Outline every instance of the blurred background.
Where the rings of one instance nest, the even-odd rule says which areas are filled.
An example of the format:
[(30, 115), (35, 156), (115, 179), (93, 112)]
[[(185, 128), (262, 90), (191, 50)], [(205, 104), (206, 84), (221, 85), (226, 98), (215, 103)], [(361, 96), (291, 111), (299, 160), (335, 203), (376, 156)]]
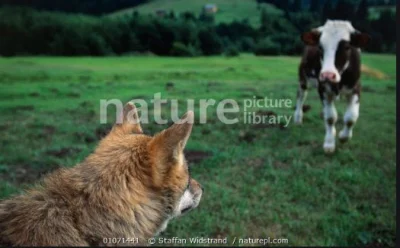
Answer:
[[(187, 99), (195, 100), (196, 123), (186, 149), (186, 157), (191, 167), (191, 175), (206, 188), (198, 209), (171, 223), (162, 237), (195, 238), (228, 238), (229, 245), (236, 238), (267, 238), (288, 239), (288, 245), (388, 247), (396, 244), (396, 73), (396, 0), (117, 0), (0, 0), (0, 200), (22, 191), (56, 168), (73, 166), (92, 153), (99, 141), (110, 131), (115, 119), (115, 108), (108, 107), (108, 122), (100, 124), (100, 100), (118, 99), (123, 102), (143, 98), (150, 106), (155, 93), (161, 93), (162, 99), (177, 99), (180, 116), (187, 111)], [(355, 127), (353, 140), (346, 144), (338, 144), (334, 155), (325, 155), (322, 148), (324, 128), (319, 97), (315, 89), (311, 89), (304, 107), (304, 124), (283, 126), (279, 123), (244, 123), (243, 102), (249, 99), (291, 99), (292, 106), (279, 108), (255, 107), (248, 110), (259, 116), (292, 116), (298, 87), (298, 68), (303, 47), (301, 33), (324, 24), (328, 18), (350, 20), (356, 28), (371, 35), (372, 40), (362, 53), (362, 85), (360, 117)], [(228, 116), (239, 118), (239, 123), (225, 126), (216, 116), (216, 105), (225, 99), (235, 99), (242, 112)], [(144, 133), (152, 135), (172, 124), (170, 112), (173, 106), (169, 100), (161, 109), (163, 118), (169, 120), (169, 125), (157, 125), (153, 119), (154, 109), (149, 109), (150, 124), (143, 124)], [(218, 103), (207, 109), (207, 124), (198, 123), (200, 99), (213, 99)], [(347, 104), (338, 101), (336, 105), (339, 113), (338, 132), (343, 126), (342, 118)]]
[(357, 29), (371, 33), (373, 43), (365, 50), (376, 53), (394, 53), (396, 49), (395, 14), (395, 0), (256, 0), (218, 0), (212, 1), (194, 0), (189, 2), (184, 0), (80, 0), (63, 1), (45, 0), (1, 0), (0, 20), (0, 54), (5, 56), (20, 55), (62, 55), (66, 56), (89, 55), (93, 56), (116, 55), (135, 53), (151, 53), (163, 56), (192, 56), (225, 54), (232, 55), (242, 52), (250, 52), (258, 55), (299, 54), (302, 50), (302, 45), (299, 39), (299, 33), (321, 25), (328, 19), (337, 19), (350, 20)]

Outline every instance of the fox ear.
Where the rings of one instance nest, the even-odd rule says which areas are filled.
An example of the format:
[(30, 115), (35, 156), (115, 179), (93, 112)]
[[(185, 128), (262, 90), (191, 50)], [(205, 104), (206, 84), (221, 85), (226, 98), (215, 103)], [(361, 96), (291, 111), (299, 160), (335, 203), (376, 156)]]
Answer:
[(313, 31), (306, 32), (302, 34), (301, 38), (303, 42), (307, 45), (309, 45), (313, 46), (318, 44), (319, 43), (319, 39), (321, 34), (318, 30), (311, 30)]
[(192, 129), (194, 118), (194, 113), (191, 111), (189, 111), (176, 123), (167, 129), (164, 130), (158, 134), (150, 141), (149, 145), (151, 153), (157, 159), (156, 163), (165, 165), (169, 162), (176, 162), (180, 160), (183, 155), (183, 151), (190, 136)]
[(138, 116), (137, 109), (134, 104), (135, 103), (129, 102), (124, 106), (122, 113), (113, 128), (111, 132), (123, 135), (125, 134), (138, 133), (143, 133), (140, 123), (140, 120)]

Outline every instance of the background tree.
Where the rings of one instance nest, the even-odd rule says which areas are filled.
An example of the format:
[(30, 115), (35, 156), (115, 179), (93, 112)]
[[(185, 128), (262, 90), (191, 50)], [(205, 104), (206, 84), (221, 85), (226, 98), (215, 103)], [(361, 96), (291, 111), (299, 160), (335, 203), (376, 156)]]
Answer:
[(323, 7), (321, 18), (321, 22), (325, 22), (328, 19), (332, 19), (333, 17), (333, 7), (331, 3), (331, 1), (326, 1)]
[(310, 11), (313, 12), (320, 12), (321, 8), (321, 0), (311, 0), (310, 3)]
[(339, 0), (338, 2), (332, 15), (334, 19), (345, 20), (352, 20), (354, 19), (355, 11), (355, 7), (350, 1), (346, 0)]
[(200, 48), (203, 54), (206, 55), (213, 55), (220, 54), (222, 50), (222, 42), (213, 28), (209, 27), (207, 27), (200, 30), (198, 36)]
[(275, 1), (275, 3), (274, 3), (276, 7), (277, 7), (284, 10), (289, 8), (290, 2), (289, 0), (277, 0), (279, 1)]
[[(271, 53), (288, 54), (292, 55), (301, 53), (302, 47), (299, 34), (314, 27), (320, 26), (329, 18), (349, 19), (355, 15), (359, 16), (352, 20), (354, 27), (371, 35), (372, 39), (370, 45), (364, 50), (372, 52), (396, 52), (396, 34), (393, 30), (396, 25), (395, 7), (376, 8), (374, 19), (368, 18), (368, 6), (372, 5), (366, 0), (361, 0), (356, 12), (355, 2), (340, 0), (333, 12), (331, 5), (332, 1), (326, 1), (322, 13), (306, 11), (293, 11), (285, 10), (283, 15), (270, 10), (268, 6), (262, 5), (260, 13), (260, 27), (254, 26), (247, 21), (233, 21), (229, 23), (218, 23), (206, 20), (200, 14), (188, 12), (177, 15), (171, 14), (162, 18), (153, 14), (142, 14), (136, 11), (129, 14), (114, 17), (77, 14), (70, 14), (59, 12), (38, 11), (30, 8), (22, 7), (0, 7), (0, 55), (4, 56), (27, 55), (100, 56), (150, 52), (162, 56), (192, 56), (226, 54), (233, 55), (237, 52), (257, 52), (257, 54)], [(118, 5), (118, 0), (114, 4)]]
[(290, 5), (290, 10), (293, 12), (298, 12), (302, 11), (302, 0), (293, 0)]
[(358, 7), (356, 14), (356, 20), (360, 22), (364, 22), (367, 21), (369, 12), (368, 11), (368, 1), (366, 0), (361, 0), (361, 1)]
[(8, 5), (13, 6), (20, 5), (27, 6), (41, 10), (47, 10), (68, 12), (72, 12), (85, 13), (97, 15), (112, 12), (117, 10), (135, 6), (142, 4), (149, 0), (72, 0), (66, 1), (44, 0), (0, 0), (0, 6), (4, 5)]

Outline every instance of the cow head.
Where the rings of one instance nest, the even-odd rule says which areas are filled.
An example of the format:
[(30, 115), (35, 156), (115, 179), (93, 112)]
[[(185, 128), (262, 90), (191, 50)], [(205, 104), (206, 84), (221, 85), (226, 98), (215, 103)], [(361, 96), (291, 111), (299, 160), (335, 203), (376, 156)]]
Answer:
[(364, 48), (368, 43), (370, 39), (369, 35), (355, 30), (351, 23), (347, 21), (334, 21), (328, 20), (325, 25), (302, 34), (302, 40), (306, 45), (319, 46), (321, 57), (321, 71), (319, 77), (319, 81), (327, 81), (333, 83), (337, 83), (341, 81), (341, 75), (348, 67), (350, 63), (350, 57), (352, 48)]

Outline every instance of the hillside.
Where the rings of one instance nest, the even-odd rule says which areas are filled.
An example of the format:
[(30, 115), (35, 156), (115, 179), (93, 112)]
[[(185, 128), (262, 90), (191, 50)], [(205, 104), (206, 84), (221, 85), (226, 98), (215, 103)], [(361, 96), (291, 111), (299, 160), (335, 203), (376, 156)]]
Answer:
[[(204, 5), (208, 3), (212, 3), (218, 5), (218, 11), (215, 16), (216, 23), (223, 22), (230, 22), (236, 20), (248, 19), (252, 25), (258, 25), (260, 21), (260, 8), (255, 0), (214, 0), (210, 1), (206, 0), (190, 0), (190, 5), (188, 0), (154, 0), (147, 3), (131, 8), (124, 9), (110, 14), (110, 16), (118, 16), (131, 13), (136, 10), (140, 13), (148, 14), (149, 13), (154, 13), (158, 10), (163, 10), (168, 12), (173, 11), (177, 14), (187, 11), (196, 13), (200, 13)], [(276, 14), (280, 15), (284, 12), (272, 5), (266, 4), (262, 4), (270, 14)]]

